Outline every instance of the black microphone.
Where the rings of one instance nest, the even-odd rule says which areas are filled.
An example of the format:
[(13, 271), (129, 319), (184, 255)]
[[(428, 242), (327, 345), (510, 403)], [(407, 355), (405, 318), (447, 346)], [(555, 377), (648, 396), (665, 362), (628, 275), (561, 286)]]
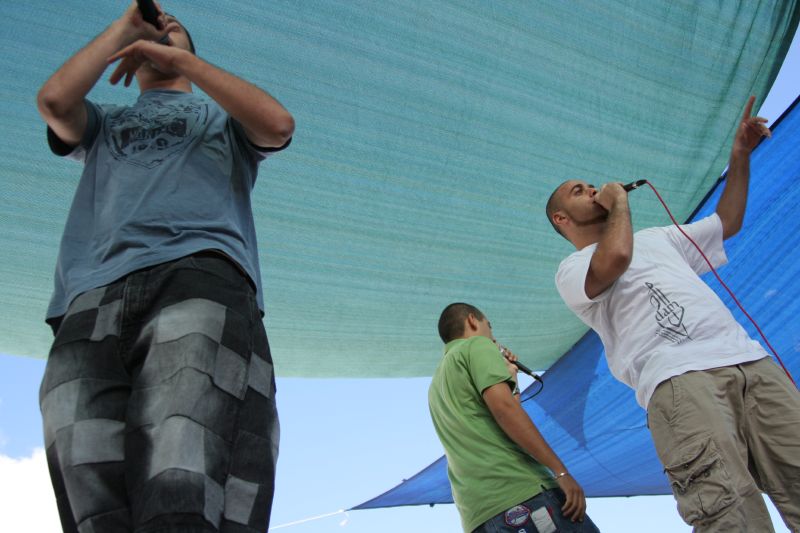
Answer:
[(631, 192), (631, 191), (640, 187), (646, 184), (648, 180), (644, 179), (642, 179), (623, 185), (623, 189), (627, 192)]
[(137, 0), (138, 7), (144, 21), (152, 25), (158, 29), (161, 29), (158, 19), (159, 13), (153, 1), (154, 0)]
[(497, 343), (497, 345), (503, 357), (516, 366), (519, 370), (533, 378), (543, 384), (541, 377), (519, 361), (511, 361), (507, 355), (511, 352), (508, 348), (501, 344)]
[(543, 382), (540, 376), (534, 372), (529, 368), (518, 361), (509, 361), (513, 364), (522, 372), (528, 375), (543, 384)]

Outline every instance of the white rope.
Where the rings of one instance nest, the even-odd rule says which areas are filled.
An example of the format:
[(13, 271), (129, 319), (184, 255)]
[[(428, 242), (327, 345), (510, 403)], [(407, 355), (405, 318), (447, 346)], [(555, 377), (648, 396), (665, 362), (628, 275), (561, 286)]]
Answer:
[(344, 514), (346, 518), (339, 523), (340, 526), (345, 526), (348, 522), (349, 516), (345, 510), (341, 509), (338, 511), (310, 517), (295, 521), (270, 527), (268, 531), (271, 531), (288, 527), (333, 516), (340, 514)]

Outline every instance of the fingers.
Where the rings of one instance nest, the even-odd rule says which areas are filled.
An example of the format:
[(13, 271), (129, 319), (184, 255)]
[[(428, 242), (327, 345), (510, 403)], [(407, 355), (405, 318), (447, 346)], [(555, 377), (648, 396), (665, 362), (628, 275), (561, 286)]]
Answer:
[(136, 72), (143, 62), (145, 58), (140, 49), (140, 41), (124, 48), (107, 59), (109, 64), (122, 59), (110, 76), (109, 81), (112, 85), (116, 85), (125, 75), (124, 87), (129, 87)]
[(747, 120), (751, 117), (752, 113), (752, 109), (755, 101), (755, 96), (751, 95), (746, 106), (744, 111), (742, 120)]
[(125, 58), (122, 62), (119, 63), (110, 77), (109, 81), (112, 85), (116, 85), (124, 75), (125, 79), (124, 86), (129, 87), (136, 72), (141, 63), (137, 61), (134, 61), (129, 58)]
[(112, 85), (116, 85), (121, 78), (123, 74), (124, 70), (122, 68), (122, 64), (119, 64), (112, 73), (109, 79), (109, 81)]
[(180, 28), (180, 24), (174, 21), (172, 21), (167, 23), (164, 29), (163, 34), (167, 34), (174, 31), (178, 31)]
[(771, 137), (771, 130), (765, 125), (768, 123), (768, 119), (761, 117), (751, 117), (746, 123), (747, 127), (753, 130), (761, 136)]
[(138, 68), (134, 69), (128, 70), (126, 76), (124, 84), (125, 87), (129, 87), (131, 84), (134, 77), (135, 73)]
[(562, 510), (563, 515), (574, 522), (577, 521), (583, 521), (585, 516), (586, 508), (585, 498), (581, 490), (579, 489), (576, 491), (571, 491), (566, 494), (567, 498)]
[(117, 52), (111, 56), (107, 59), (107, 63), (110, 64), (129, 54), (138, 43), (138, 42), (127, 46)]
[(563, 515), (574, 522), (581, 517), (580, 510), (580, 502), (582, 498), (578, 497), (573, 491), (566, 492), (566, 501), (561, 510), (562, 510)]
[(559, 484), (566, 497), (565, 502), (561, 509), (564, 516), (573, 521), (583, 521), (586, 510), (586, 503), (585, 496), (582, 489), (578, 483), (569, 476), (558, 479)]
[(161, 32), (167, 25), (167, 20), (166, 15), (163, 10), (159, 2), (154, 0), (154, 5), (158, 13), (157, 22), (158, 20), (158, 28)]

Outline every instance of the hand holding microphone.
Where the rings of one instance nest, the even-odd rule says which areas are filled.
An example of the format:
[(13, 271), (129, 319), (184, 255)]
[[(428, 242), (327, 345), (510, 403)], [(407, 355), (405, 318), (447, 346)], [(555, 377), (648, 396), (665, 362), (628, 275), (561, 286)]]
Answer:
[[(153, 0), (136, 0), (137, 5), (143, 20), (160, 31), (165, 29), (161, 18), (163, 14), (160, 9)], [(167, 33), (158, 42), (165, 45), (171, 45), (171, 42)]]
[(594, 197), (594, 201), (604, 209), (610, 211), (615, 202), (623, 200), (627, 202), (627, 194), (643, 185), (647, 183), (647, 180), (642, 179), (626, 184), (622, 184), (617, 182), (605, 183)]
[(542, 381), (541, 377), (525, 365), (520, 362), (516, 357), (508, 348), (498, 342), (497, 345), (503, 357), (517, 367), (518, 370), (526, 374), (541, 383)]
[(138, 7), (144, 21), (152, 25), (157, 29), (162, 30), (162, 25), (159, 19), (160, 13), (153, 0), (137, 0)]

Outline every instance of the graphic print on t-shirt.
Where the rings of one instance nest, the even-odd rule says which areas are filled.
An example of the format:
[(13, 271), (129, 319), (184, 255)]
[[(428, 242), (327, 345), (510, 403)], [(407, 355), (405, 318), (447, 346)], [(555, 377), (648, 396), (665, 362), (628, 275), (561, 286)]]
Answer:
[(683, 322), (685, 310), (678, 302), (671, 301), (663, 291), (650, 282), (644, 282), (650, 294), (649, 300), (655, 309), (655, 319), (658, 326), (656, 333), (662, 337), (677, 344), (680, 344), (691, 339)]
[(170, 158), (184, 151), (198, 130), (208, 119), (208, 105), (200, 101), (164, 102), (157, 98), (151, 98), (115, 115), (109, 115), (105, 123), (105, 136), (110, 153), (119, 161), (147, 168), (154, 168)]

